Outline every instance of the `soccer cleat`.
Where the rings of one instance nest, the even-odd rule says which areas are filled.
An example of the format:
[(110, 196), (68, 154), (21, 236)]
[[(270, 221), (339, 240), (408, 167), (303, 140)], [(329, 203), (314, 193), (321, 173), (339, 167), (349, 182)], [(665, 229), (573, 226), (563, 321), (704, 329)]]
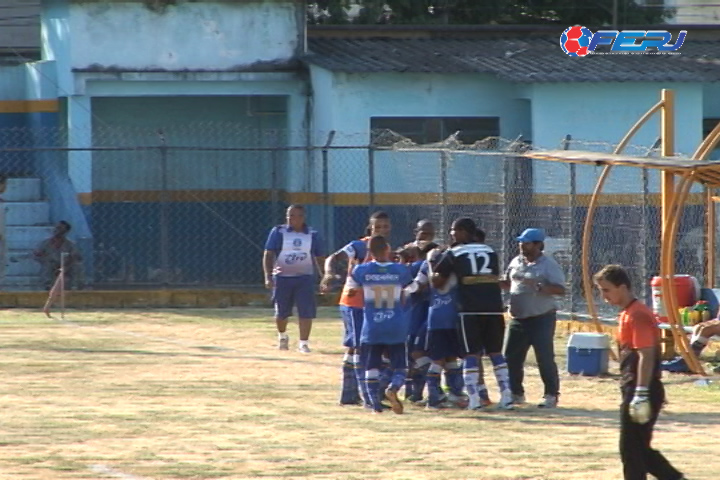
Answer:
[(311, 353), (311, 350), (307, 344), (302, 344), (298, 346), (298, 351), (302, 353)]
[(433, 411), (438, 411), (453, 407), (449, 403), (445, 401), (443, 401), (433, 404), (427, 403), (426, 407), (425, 405), (426, 410)]
[(452, 404), (457, 408), (463, 409), (467, 408), (469, 402), (469, 398), (464, 395), (457, 395), (450, 392), (447, 395), (447, 402)]
[(685, 373), (690, 371), (683, 357), (679, 356), (673, 359), (661, 362), (661, 370), (667, 371), (673, 373)]
[(476, 395), (472, 395), (468, 397), (468, 402), (466, 408), (468, 410), (475, 410), (473, 411), (481, 410), (484, 408), (483, 401)]
[(283, 338), (279, 338), (278, 347), (279, 350), (289, 350), (289, 340), (288, 336)]
[(542, 408), (549, 409), (556, 408), (558, 403), (558, 397), (555, 395), (553, 395), (545, 394), (542, 401), (537, 404), (538, 408)]
[(402, 414), (404, 410), (403, 405), (399, 399), (396, 391), (395, 391), (390, 388), (388, 388), (385, 393), (386, 397), (390, 403), (392, 411), (397, 414)]
[(508, 389), (502, 392), (500, 401), (498, 403), (498, 408), (505, 410), (513, 410), (515, 407), (513, 402), (513, 398), (512, 394)]
[(518, 405), (522, 405), (526, 403), (526, 399), (524, 395), (520, 394), (513, 394), (512, 396), (513, 404)]

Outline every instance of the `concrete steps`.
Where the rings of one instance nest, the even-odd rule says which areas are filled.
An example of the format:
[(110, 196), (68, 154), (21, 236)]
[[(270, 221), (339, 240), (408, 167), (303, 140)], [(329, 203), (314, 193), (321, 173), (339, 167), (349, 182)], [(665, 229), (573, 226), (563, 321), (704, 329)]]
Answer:
[(0, 206), (3, 210), (4, 216), (4, 229), (5, 251), (4, 274), (1, 287), (5, 290), (21, 290), (38, 289), (42, 287), (40, 279), (40, 265), (33, 260), (32, 252), (40, 242), (52, 236), (53, 227), (50, 221), (50, 204), (43, 196), (41, 179), (35, 178), (9, 178), (7, 184), (6, 191), (0, 195), (2, 202)]

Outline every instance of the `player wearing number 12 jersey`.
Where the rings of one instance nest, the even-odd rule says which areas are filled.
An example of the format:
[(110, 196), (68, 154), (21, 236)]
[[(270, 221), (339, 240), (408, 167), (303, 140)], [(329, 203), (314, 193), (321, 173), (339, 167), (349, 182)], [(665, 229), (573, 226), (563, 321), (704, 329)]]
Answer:
[(501, 395), (499, 407), (505, 409), (513, 409), (512, 394), (509, 388), (507, 364), (501, 352), (504, 338), (504, 308), (500, 283), (500, 270), (498, 257), (492, 248), (484, 243), (484, 232), (478, 230), (474, 221), (469, 218), (460, 218), (453, 222), (450, 233), (453, 243), (450, 249), (446, 250), (434, 269), (432, 280), (434, 288), (442, 289), (453, 274), (457, 277), (458, 308), (460, 317), (459, 326), (460, 342), (465, 354), (464, 365), (464, 378), (469, 402), (468, 409), (478, 409), (483, 407), (478, 391), (479, 375), (479, 367), (483, 353), (489, 354)]
[(381, 412), (380, 395), (380, 371), (383, 353), (388, 352), (392, 373), (390, 384), (385, 393), (395, 413), (403, 413), (403, 407), (399, 400), (397, 393), (404, 384), (407, 372), (407, 360), (406, 339), (410, 320), (402, 304), (403, 288), (413, 280), (407, 265), (389, 262), (389, 245), (383, 236), (373, 236), (369, 242), (369, 250), (375, 260), (355, 267), (348, 281), (348, 286), (352, 289), (361, 289), (364, 301), (363, 313), (364, 317), (361, 334), (361, 354), (365, 362), (365, 378), (371, 404), (375, 412)]

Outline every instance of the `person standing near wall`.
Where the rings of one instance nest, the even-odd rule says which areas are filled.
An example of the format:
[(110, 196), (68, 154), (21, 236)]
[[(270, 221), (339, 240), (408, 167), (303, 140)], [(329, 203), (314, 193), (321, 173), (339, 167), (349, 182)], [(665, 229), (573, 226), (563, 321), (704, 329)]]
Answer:
[(622, 375), (621, 392), (622, 396), (620, 426), (620, 442), (619, 446), (625, 480), (646, 480), (648, 473), (660, 480), (684, 480), (683, 474), (673, 467), (660, 452), (651, 448), (651, 443), (654, 427), (665, 399), (664, 387), (661, 381), (660, 356), (660, 332), (652, 311), (633, 294), (630, 278), (626, 270), (618, 265), (608, 265), (594, 275), (594, 282), (607, 303), (621, 308), (618, 320), (618, 338), (620, 365)]
[(556, 408), (559, 395), (559, 379), (554, 350), (554, 337), (557, 318), (554, 296), (565, 294), (565, 278), (561, 268), (553, 258), (543, 254), (545, 235), (543, 230), (535, 228), (527, 228), (517, 239), (520, 245), (520, 254), (513, 259), (508, 266), (500, 287), (510, 292), (509, 307), (511, 316), (505, 348), (505, 356), (507, 360), (511, 388), (515, 405), (525, 404), (525, 394), (523, 385), (524, 365), (530, 346), (534, 350), (544, 388), (544, 397), (537, 407), (546, 408)]
[(305, 223), (305, 206), (296, 204), (288, 207), (286, 214), (286, 224), (274, 227), (268, 236), (263, 256), (263, 266), (265, 277), (265, 287), (273, 291), (273, 302), (275, 309), (275, 318), (278, 334), (278, 349), (289, 350), (289, 337), (286, 331), (289, 317), (293, 314), (293, 307), (297, 308), (299, 322), (299, 338), (298, 351), (310, 354), (309, 339), (313, 320), (316, 316), (316, 284), (324, 254), (322, 242), (318, 232)]
[[(44, 286), (47, 290), (51, 290), (63, 265), (65, 276), (64, 280), (66, 285), (71, 286), (82, 284), (82, 257), (74, 242), (70, 241), (67, 237), (72, 228), (71, 223), (61, 219), (54, 228), (53, 236), (41, 242), (33, 252), (33, 257), (41, 266), (41, 275)], [(65, 254), (65, 261), (61, 260)]]

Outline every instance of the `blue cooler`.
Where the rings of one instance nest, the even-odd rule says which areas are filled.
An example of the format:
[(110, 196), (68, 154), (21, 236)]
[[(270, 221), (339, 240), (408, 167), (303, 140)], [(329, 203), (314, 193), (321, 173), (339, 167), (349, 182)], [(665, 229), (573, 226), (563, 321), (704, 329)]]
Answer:
[(596, 376), (600, 374), (604, 374), (608, 372), (608, 363), (610, 343), (610, 339), (608, 335), (599, 333), (575, 333), (571, 335), (568, 343), (567, 364), (568, 373), (573, 374), (579, 374), (587, 376)]

